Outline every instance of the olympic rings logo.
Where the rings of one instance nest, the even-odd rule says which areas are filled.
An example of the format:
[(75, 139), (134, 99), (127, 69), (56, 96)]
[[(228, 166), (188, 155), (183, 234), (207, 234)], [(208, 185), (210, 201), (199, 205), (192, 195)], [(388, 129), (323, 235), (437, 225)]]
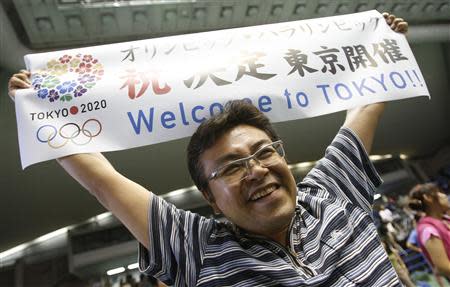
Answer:
[(96, 119), (92, 118), (87, 120), (83, 123), (81, 127), (75, 123), (67, 123), (63, 125), (58, 129), (55, 126), (48, 124), (42, 126), (37, 130), (36, 135), (37, 140), (42, 143), (47, 143), (50, 147), (54, 149), (58, 149), (66, 145), (70, 141), (75, 144), (80, 146), (85, 145), (92, 141), (93, 138), (98, 136), (102, 132), (102, 127), (101, 123)]

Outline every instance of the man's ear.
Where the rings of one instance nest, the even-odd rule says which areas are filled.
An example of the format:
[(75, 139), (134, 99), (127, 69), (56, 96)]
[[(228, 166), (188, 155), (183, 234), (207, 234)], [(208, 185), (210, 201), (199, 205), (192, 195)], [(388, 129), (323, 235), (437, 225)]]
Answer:
[(216, 214), (220, 214), (222, 213), (218, 206), (217, 205), (215, 201), (215, 199), (212, 193), (209, 189), (205, 190), (202, 190), (201, 192), (203, 196), (208, 203), (212, 208), (214, 213)]

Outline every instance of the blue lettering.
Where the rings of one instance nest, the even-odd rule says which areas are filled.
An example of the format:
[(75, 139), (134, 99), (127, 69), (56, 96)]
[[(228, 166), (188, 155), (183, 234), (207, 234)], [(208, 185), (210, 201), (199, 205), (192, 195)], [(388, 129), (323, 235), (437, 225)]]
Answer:
[(260, 111), (264, 112), (268, 112), (271, 111), (272, 108), (270, 106), (272, 102), (271, 101), (270, 97), (263, 95), (258, 100), (258, 104)]
[[(397, 72), (391, 72), (389, 76), (392, 82), (397, 88), (404, 89), (406, 86), (407, 85), (405, 80), (401, 74)], [(394, 76), (396, 75), (401, 79), (402, 83), (402, 85), (398, 85), (394, 79)]]
[(198, 105), (196, 106), (192, 109), (191, 114), (193, 119), (196, 123), (200, 123), (204, 121), (206, 119), (205, 117), (199, 118), (198, 118), (196, 113), (198, 109), (199, 110), (204, 110), (204, 106)]
[(290, 99), (290, 95), (292, 95), (287, 91), (289, 90), (285, 89), (284, 93), (284, 97), (285, 96), (287, 101), (288, 109), (291, 109), (292, 107)]
[(175, 119), (175, 115), (173, 112), (167, 111), (165, 112), (163, 112), (161, 116), (161, 123), (164, 128), (169, 129), (170, 129), (176, 126), (176, 124), (174, 123), (169, 123), (170, 121), (174, 121)]
[(182, 123), (185, 125), (189, 125), (189, 123), (186, 118), (184, 107), (183, 103), (181, 102), (179, 102), (180, 113), (181, 115)]
[(326, 88), (329, 88), (329, 85), (318, 85), (315, 87), (320, 88), (321, 88), (327, 103), (330, 104), (331, 104), (328, 94), (326, 90)]
[(139, 110), (137, 118), (137, 124), (134, 119), (133, 115), (131, 112), (127, 112), (127, 114), (134, 130), (136, 134), (140, 135), (141, 129), (141, 121), (143, 121), (149, 133), (151, 133), (152, 132), (153, 124), (154, 108), (152, 106), (149, 110), (149, 115), (148, 119), (142, 110)]
[(219, 111), (218, 114), (222, 113), (223, 111), (223, 106), (219, 103), (213, 103), (210, 107), (209, 112), (210, 110), (210, 115), (213, 116), (214, 116), (214, 108), (217, 107), (218, 107)]
[(355, 81), (352, 81), (353, 85), (360, 95), (360, 96), (364, 96), (362, 90), (365, 89), (371, 92), (371, 93), (375, 93), (375, 91), (366, 86), (365, 83), (366, 79), (365, 78), (360, 82), (359, 86)]
[(387, 92), (387, 88), (384, 82), (384, 75), (383, 72), (380, 76), (380, 80), (376, 79), (378, 78), (372, 77), (371, 78), (373, 79), (381, 85), (382, 85), (382, 86), (385, 92), (386, 90)]
[[(302, 92), (298, 92), (296, 95), (296, 99), (297, 103), (300, 107), (304, 107), (308, 106), (309, 102), (308, 98), (306, 94)], [(303, 101), (302, 99), (303, 97)]]
[[(338, 97), (344, 100), (347, 100), (352, 98), (352, 94), (350, 90), (346, 85), (342, 83), (339, 83), (335, 85), (335, 91)], [(342, 87), (347, 91), (347, 96), (342, 95), (339, 91), (339, 88)]]

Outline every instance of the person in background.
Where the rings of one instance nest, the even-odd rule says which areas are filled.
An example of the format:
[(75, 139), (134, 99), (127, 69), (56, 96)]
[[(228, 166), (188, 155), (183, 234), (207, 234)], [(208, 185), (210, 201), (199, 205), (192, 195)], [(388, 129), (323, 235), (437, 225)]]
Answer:
[(431, 272), (432, 271), (437, 283), (438, 283), (439, 287), (445, 287), (448, 285), (445, 285), (444, 281), (445, 279), (436, 272), (435, 268), (432, 267), (427, 261), (422, 252), (422, 250), (419, 245), (417, 231), (417, 223), (424, 215), (425, 217), (425, 213), (423, 212), (417, 211), (419, 212), (415, 212), (413, 222), (412, 220), (413, 227), (407, 239), (406, 243), (406, 247), (411, 250), (415, 252), (420, 254), (419, 256), (423, 258), (423, 259), (430, 268)]
[(416, 286), (413, 282), (410, 276), (408, 269), (406, 265), (399, 254), (399, 250), (398, 250), (393, 246), (390, 244), (388, 240), (382, 239), (382, 243), (394, 268), (400, 279), (403, 284), (407, 287), (414, 287)]
[(398, 244), (396, 237), (396, 232), (397, 232), (393, 224), (393, 220), (394, 220), (392, 211), (383, 204), (382, 204), (379, 211), (379, 215), (381, 219), (381, 227), (378, 229), (381, 230), (381, 233), (385, 234), (387, 242), (389, 243), (389, 246), (391, 246), (396, 250), (400, 251), (404, 251), (402, 247)]
[(421, 249), (426, 258), (431, 264), (437, 273), (449, 279), (450, 277), (450, 223), (445, 216), (450, 208), (449, 201), (446, 194), (442, 192), (438, 186), (432, 183), (416, 185), (410, 192), (410, 201), (409, 205), (413, 210), (425, 212), (425, 216), (417, 223), (418, 242)]
[(406, 247), (413, 251), (417, 253), (422, 253), (422, 251), (420, 248), (417, 236), (417, 221), (419, 221), (425, 214), (422, 212), (416, 212), (415, 218), (413, 221), (413, 227), (407, 239), (406, 243)]

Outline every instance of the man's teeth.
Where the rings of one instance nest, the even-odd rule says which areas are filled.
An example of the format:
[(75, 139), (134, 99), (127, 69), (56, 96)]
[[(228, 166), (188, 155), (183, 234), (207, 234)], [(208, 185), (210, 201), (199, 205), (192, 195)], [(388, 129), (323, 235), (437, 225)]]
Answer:
[(269, 187), (252, 195), (250, 199), (253, 201), (254, 201), (271, 193), (278, 188), (274, 185), (273, 185)]

